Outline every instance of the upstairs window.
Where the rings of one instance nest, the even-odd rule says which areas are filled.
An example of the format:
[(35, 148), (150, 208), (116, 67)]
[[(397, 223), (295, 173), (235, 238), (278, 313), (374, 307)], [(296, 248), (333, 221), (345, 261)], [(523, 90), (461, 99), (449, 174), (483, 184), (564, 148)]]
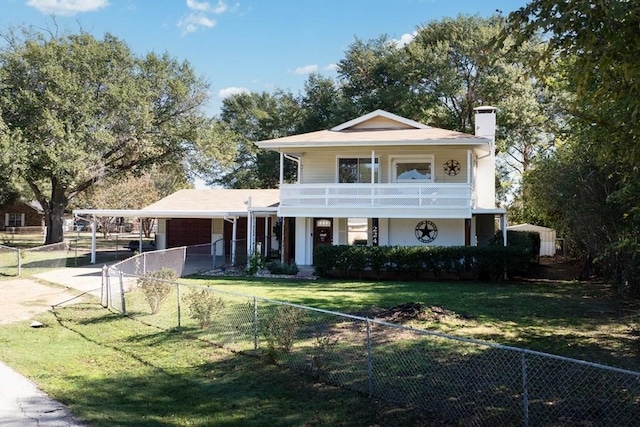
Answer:
[(395, 177), (395, 181), (403, 183), (416, 182), (416, 183), (433, 182), (434, 172), (433, 167), (434, 161), (433, 156), (419, 156), (421, 157), (402, 159), (400, 158), (394, 159)]
[[(379, 179), (379, 162), (376, 157), (375, 162), (372, 166), (372, 158), (340, 158), (338, 161), (338, 183), (377, 183)], [(373, 175), (373, 182), (372, 179), (372, 173)]]

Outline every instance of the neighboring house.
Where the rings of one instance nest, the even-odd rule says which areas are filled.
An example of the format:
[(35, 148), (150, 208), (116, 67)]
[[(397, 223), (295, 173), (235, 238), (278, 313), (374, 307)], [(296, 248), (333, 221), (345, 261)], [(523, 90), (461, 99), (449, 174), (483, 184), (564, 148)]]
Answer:
[[(277, 251), (283, 261), (305, 266), (313, 265), (313, 250), (319, 245), (356, 244), (360, 245), (443, 246), (484, 246), (494, 237), (497, 221), (503, 231), (506, 227), (506, 211), (495, 206), (495, 107), (476, 108), (476, 135), (435, 128), (380, 110), (376, 111), (327, 130), (257, 142), (259, 148), (280, 152), (280, 190), (236, 190), (216, 189), (182, 190), (140, 210), (74, 210), (74, 214), (150, 218), (158, 218), (156, 248), (161, 249), (180, 246), (215, 243), (210, 251), (216, 255), (242, 252), (249, 254), (258, 249), (265, 255)], [(298, 166), (297, 183), (283, 183), (284, 161), (294, 161)]]
[(40, 233), (44, 231), (44, 213), (40, 204), (34, 200), (30, 202), (17, 202), (13, 204), (0, 207), (0, 230), (16, 232), (35, 232)]
[[(258, 142), (258, 148), (280, 152), (280, 201), (277, 213), (295, 232), (284, 237), (295, 240), (295, 262), (299, 265), (312, 265), (314, 248), (320, 245), (338, 245), (352, 243), (351, 232), (357, 230), (360, 243), (365, 235), (367, 245), (436, 246), (486, 245), (495, 234), (496, 218), (500, 219), (500, 228), (505, 229), (507, 211), (495, 207), (495, 107), (478, 107), (475, 114), (476, 136), (432, 127), (380, 110), (378, 110), (325, 131), (314, 132)], [(294, 161), (298, 166), (297, 182), (292, 184), (282, 182), (284, 161)]]

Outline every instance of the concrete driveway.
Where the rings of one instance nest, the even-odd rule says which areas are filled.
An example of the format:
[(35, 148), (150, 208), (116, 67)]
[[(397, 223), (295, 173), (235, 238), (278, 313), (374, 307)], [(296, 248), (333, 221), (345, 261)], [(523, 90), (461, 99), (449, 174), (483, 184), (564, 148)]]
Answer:
[[(81, 302), (89, 299), (91, 295), (100, 297), (101, 266), (91, 267), (65, 268), (35, 275), (36, 280), (28, 279), (0, 280), (0, 324), (4, 324), (32, 318), (35, 314), (49, 310), (54, 306)], [(7, 427), (82, 427), (87, 426), (73, 417), (66, 406), (48, 396), (37, 388), (35, 384), (0, 361), (0, 426)], [(38, 279), (56, 284), (47, 285), (37, 280)]]

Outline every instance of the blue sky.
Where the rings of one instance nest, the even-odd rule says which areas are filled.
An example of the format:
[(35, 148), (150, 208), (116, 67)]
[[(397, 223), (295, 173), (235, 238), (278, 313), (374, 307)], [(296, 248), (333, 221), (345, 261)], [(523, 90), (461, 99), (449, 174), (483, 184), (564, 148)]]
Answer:
[(506, 14), (526, 4), (524, 0), (238, 0), (0, 0), (0, 31), (6, 31), (10, 26), (31, 25), (42, 28), (53, 28), (53, 15), (59, 28), (75, 32), (81, 28), (101, 38), (107, 31), (125, 41), (134, 52), (141, 55), (150, 51), (167, 52), (173, 57), (190, 62), (198, 74), (209, 82), (211, 89), (211, 100), (207, 108), (210, 115), (218, 114), (222, 97), (240, 91), (272, 91), (277, 88), (289, 90), (296, 94), (301, 91), (310, 71), (335, 78), (335, 64), (344, 57), (344, 52), (355, 39), (369, 40), (385, 34), (399, 41), (410, 37), (417, 27), (430, 21), (462, 14), (488, 16), (498, 9)]

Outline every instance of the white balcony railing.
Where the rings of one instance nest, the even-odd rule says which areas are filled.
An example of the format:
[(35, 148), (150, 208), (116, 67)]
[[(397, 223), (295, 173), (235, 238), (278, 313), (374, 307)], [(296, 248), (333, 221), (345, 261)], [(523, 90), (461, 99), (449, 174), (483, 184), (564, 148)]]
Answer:
[(280, 212), (282, 216), (319, 216), (323, 215), (356, 216), (360, 215), (368, 217), (374, 216), (405, 217), (419, 214), (424, 215), (434, 214), (443, 217), (470, 217), (473, 202), (471, 184), (409, 183), (391, 183), (389, 184), (282, 184), (280, 188)]

